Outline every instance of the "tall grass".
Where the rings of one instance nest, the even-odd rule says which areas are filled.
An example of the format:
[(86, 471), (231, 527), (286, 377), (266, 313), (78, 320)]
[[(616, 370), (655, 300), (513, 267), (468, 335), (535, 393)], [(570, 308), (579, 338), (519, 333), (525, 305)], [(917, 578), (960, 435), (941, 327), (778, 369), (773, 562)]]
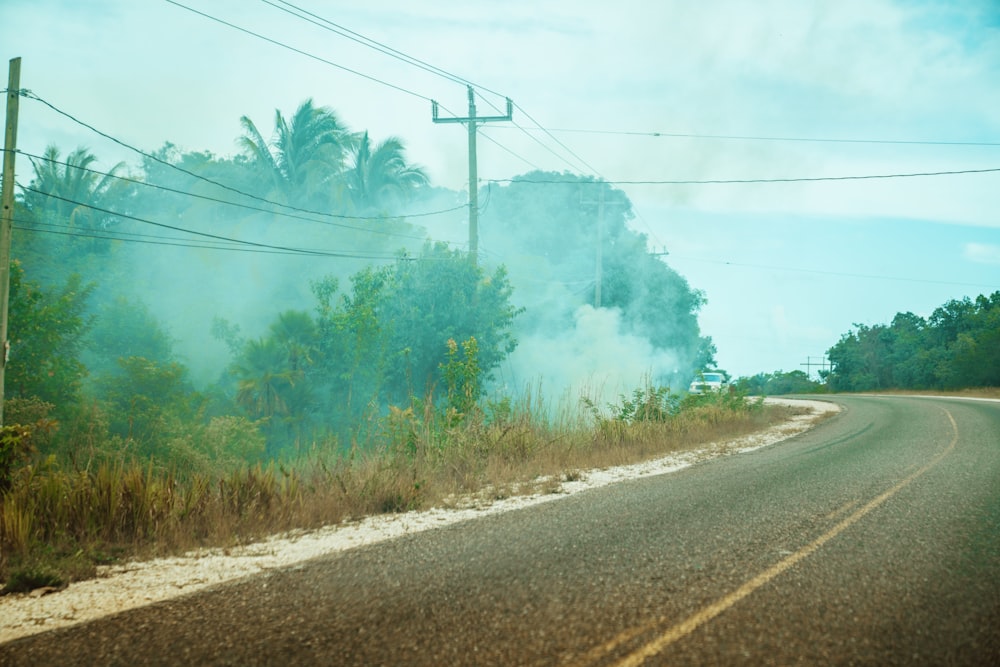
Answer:
[(683, 399), (648, 387), (603, 408), (585, 400), (586, 410), (557, 410), (552, 417), (538, 417), (549, 412), (530, 391), (518, 403), (507, 399), (463, 412), (433, 409), (433, 401), (416, 402), (406, 409), (394, 408), (366, 428), (367, 441), (354, 443), (349, 451), (316, 449), (294, 463), (269, 463), (191, 475), (125, 458), (83, 470), (70, 470), (51, 459), (26, 465), (14, 472), (0, 499), (0, 580), (7, 581), (21, 572), (41, 566), (61, 572), (65, 580), (92, 576), (98, 563), (116, 559), (174, 553), (200, 546), (234, 546), (274, 532), (318, 527), (356, 517), (444, 505), (480, 492), (497, 497), (530, 491), (588, 469), (634, 462), (757, 430), (786, 416), (782, 408), (766, 408), (741, 396), (723, 394)]

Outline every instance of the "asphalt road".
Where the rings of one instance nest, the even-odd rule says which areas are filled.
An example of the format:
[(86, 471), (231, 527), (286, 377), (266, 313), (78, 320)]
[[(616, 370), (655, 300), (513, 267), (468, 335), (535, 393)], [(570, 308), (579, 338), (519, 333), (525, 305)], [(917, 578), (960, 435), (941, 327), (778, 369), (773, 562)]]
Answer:
[(900, 397), (834, 397), (846, 410), (805, 435), (756, 452), (707, 462), (676, 473), (596, 489), (561, 500), (382, 543), (101, 620), (0, 645), (0, 665), (617, 665), (823, 664), (1000, 665), (1000, 403)]

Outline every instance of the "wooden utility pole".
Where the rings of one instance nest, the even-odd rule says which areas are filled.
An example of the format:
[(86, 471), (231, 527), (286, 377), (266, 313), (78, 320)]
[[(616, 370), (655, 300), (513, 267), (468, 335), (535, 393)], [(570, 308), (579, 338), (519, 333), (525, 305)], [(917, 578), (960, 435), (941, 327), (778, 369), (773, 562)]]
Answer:
[(510, 98), (506, 98), (507, 113), (503, 116), (476, 116), (475, 95), (473, 87), (468, 85), (468, 97), (469, 109), (467, 117), (439, 118), (438, 102), (432, 100), (432, 120), (436, 123), (466, 123), (468, 130), (469, 188), (469, 253), (472, 263), (477, 263), (478, 245), (478, 188), (476, 140), (477, 126), (487, 122), (512, 121), (513, 104)]
[(605, 193), (603, 187), (599, 194), (597, 232), (597, 237), (595, 263), (595, 308), (600, 308), (601, 304), (603, 273), (603, 234), (605, 210)]
[(8, 337), (8, 319), (10, 268), (11, 259), (10, 255), (14, 206), (15, 155), (20, 91), (20, 69), (21, 59), (17, 57), (10, 60), (7, 92), (6, 123), (2, 175), (2, 192), (0, 192), (0, 205), (2, 212), (0, 219), (0, 346), (0, 414), (0, 426), (4, 424), (3, 417), (5, 370), (10, 348)]
[[(603, 266), (603, 241), (605, 221), (605, 213), (606, 207), (604, 183), (599, 182), (600, 189), (597, 202), (581, 199), (581, 204), (598, 204), (597, 234), (595, 258), (595, 287), (594, 308), (601, 308), (602, 298)], [(610, 206), (619, 205), (624, 202), (611, 201)]]
[(811, 377), (811, 367), (816, 366), (820, 367), (821, 370), (825, 370), (829, 363), (825, 356), (820, 357), (821, 361), (817, 362), (811, 362), (812, 356), (807, 357), (807, 362), (800, 364), (800, 366), (806, 366), (807, 370), (807, 377)]

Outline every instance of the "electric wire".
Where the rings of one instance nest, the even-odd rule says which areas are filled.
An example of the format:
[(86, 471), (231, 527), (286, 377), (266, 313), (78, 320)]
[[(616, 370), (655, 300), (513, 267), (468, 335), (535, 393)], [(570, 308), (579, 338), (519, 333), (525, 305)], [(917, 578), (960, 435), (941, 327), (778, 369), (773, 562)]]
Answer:
[(592, 173), (602, 177), (599, 171), (573, 151), (544, 127), (525, 110), (522, 106), (515, 104), (514, 106), (526, 116), (531, 122), (535, 124), (536, 128), (543, 132), (582, 164)]
[(259, 254), (280, 255), (291, 255), (301, 257), (327, 258), (333, 256), (340, 258), (367, 259), (393, 259), (399, 256), (391, 257), (385, 254), (352, 254), (329, 252), (322, 254), (303, 255), (303, 253), (259, 248), (248, 248), (238, 245), (206, 242), (202, 243), (188, 242), (182, 240), (170, 241), (171, 237), (160, 237), (122, 232), (115, 233), (94, 231), (89, 232), (78, 230), (70, 231), (65, 227), (20, 221), (22, 224), (14, 225), (15, 229), (25, 232), (85, 238), (143, 244), (197, 249), (218, 250)]
[(285, 251), (298, 254), (337, 257), (352, 256), (337, 252), (299, 248), (261, 243), (193, 230), (150, 220), (141, 217), (123, 213), (49, 193), (17, 183), (17, 185), (23, 190), (86, 208), (116, 217), (130, 220), (162, 228), (216, 240), (260, 248)]
[[(75, 123), (125, 148), (157, 163), (201, 181), (250, 199), (288, 210), (329, 218), (344, 219), (380, 219), (335, 214), (292, 206), (261, 197), (211, 179), (179, 166), (133, 146), (81, 120), (28, 90), (21, 90), (21, 95), (29, 99), (39, 102)], [(412, 216), (427, 215), (435, 215), (439, 212), (432, 212)]]
[(477, 130), (480, 136), (492, 143), (504, 151), (523, 162), (534, 169), (541, 171), (541, 168), (534, 163), (514, 151), (478, 129)]
[[(463, 84), (474, 88), (478, 97), (499, 113), (503, 113), (492, 101), (481, 95), (480, 90), (488, 92), (499, 97), (506, 97), (500, 93), (405, 53), (284, 0), (278, 1), (287, 7), (281, 7), (270, 0), (260, 0), (265, 4), (391, 57), (443, 78), (450, 82)], [(597, 172), (564, 144), (554, 137), (555, 141), (578, 160), (579, 164), (574, 164), (539, 140), (518, 123), (512, 120), (513, 125), (556, 157), (566, 163), (574, 171), (582, 172), (588, 169), (580, 169), (579, 163), (585, 165), (591, 171)], [(496, 140), (483, 134), (490, 141), (520, 160), (536, 169), (540, 168)], [(543, 131), (547, 131), (526, 113), (522, 108), (517, 107)]]
[(794, 267), (787, 267), (738, 262), (687, 257), (678, 255), (671, 255), (672, 258), (684, 261), (689, 261), (763, 270), (770, 270), (814, 274), (842, 277), (857, 278), (869, 280), (887, 280), (903, 282), (934, 284), (973, 287), (990, 288), (995, 289), (998, 284), (988, 285), (984, 284), (916, 278), (842, 272)]
[(373, 49), (400, 61), (417, 67), (435, 75), (440, 76), (454, 83), (468, 85), (469, 82), (446, 71), (365, 36), (289, 2), (281, 1), (282, 7), (270, 0), (260, 0), (265, 4), (269, 5), (281, 11), (301, 19), (326, 30)]
[(265, 41), (317, 61), (407, 94), (431, 102), (431, 98), (414, 91), (342, 65), (256, 32), (180, 3), (175, 0), (163, 0), (166, 2), (223, 25)]
[[(1000, 172), (1000, 168), (985, 168), (981, 169), (951, 170), (880, 174), (852, 175), (805, 177), (732, 179), (678, 180), (607, 180), (603, 182), (613, 185), (715, 185), (785, 183), (843, 181), (945, 176), (993, 173)], [(483, 179), (498, 183), (564, 184), (573, 184), (579, 181), (563, 179), (541, 179), (510, 178), (506, 179)]]
[[(425, 61), (393, 48), (383, 43), (368, 37), (284, 0), (278, 0), (283, 4), (303, 14), (314, 18), (336, 29), (332, 31), (404, 62), (414, 65), (454, 83), (458, 83), (488, 92), (498, 97), (505, 97), (503, 94), (456, 74), (435, 66)], [(267, 4), (275, 6), (270, 0), (261, 0)], [(298, 16), (304, 20), (310, 20), (303, 16)]]
[(785, 142), (833, 143), (844, 144), (876, 144), (901, 145), (958, 146), (995, 147), (1000, 146), (1000, 142), (978, 141), (920, 140), (900, 140), (857, 138), (836, 138), (768, 136), (712, 134), (665, 132), (661, 131), (634, 131), (579, 128), (549, 128), (549, 132), (625, 136), (639, 136), (659, 138), (675, 138), (744, 141)]
[[(63, 161), (18, 150), (16, 152), (32, 159), (37, 159), (93, 174), (108, 177), (141, 186), (252, 211), (266, 213), (279, 217), (299, 220), (351, 230), (404, 238), (423, 240), (424, 236), (413, 235), (345, 224), (287, 213), (212, 197), (115, 174), (76, 165)], [(436, 211), (394, 217), (422, 217), (443, 214), (466, 208), (465, 204)], [(392, 217), (356, 216), (336, 215), (340, 219), (386, 220)]]

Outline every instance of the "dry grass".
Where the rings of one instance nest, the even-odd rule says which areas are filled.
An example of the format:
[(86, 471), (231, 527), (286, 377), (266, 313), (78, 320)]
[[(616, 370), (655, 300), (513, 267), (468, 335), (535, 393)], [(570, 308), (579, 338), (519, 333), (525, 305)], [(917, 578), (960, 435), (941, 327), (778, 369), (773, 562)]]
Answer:
[(273, 533), (339, 523), (348, 518), (452, 504), (464, 497), (501, 498), (518, 494), (557, 491), (561, 481), (578, 477), (581, 470), (629, 464), (753, 432), (788, 418), (790, 408), (758, 405), (742, 398), (719, 397), (694, 401), (656, 419), (642, 419), (612, 410), (612, 416), (563, 413), (551, 419), (537, 419), (539, 407), (530, 403), (467, 416), (394, 409), (374, 431), (376, 440), (345, 453), (316, 454), (288, 466), (273, 463), (242, 468), (215, 477), (196, 475), (183, 478), (171, 472), (157, 472), (152, 465), (104, 465), (92, 471), (67, 471), (50, 462), (18, 470), (0, 504), (0, 581), (20, 580), (25, 572), (56, 572), (65, 581), (93, 576), (97, 563), (182, 552), (200, 546), (233, 546)]

